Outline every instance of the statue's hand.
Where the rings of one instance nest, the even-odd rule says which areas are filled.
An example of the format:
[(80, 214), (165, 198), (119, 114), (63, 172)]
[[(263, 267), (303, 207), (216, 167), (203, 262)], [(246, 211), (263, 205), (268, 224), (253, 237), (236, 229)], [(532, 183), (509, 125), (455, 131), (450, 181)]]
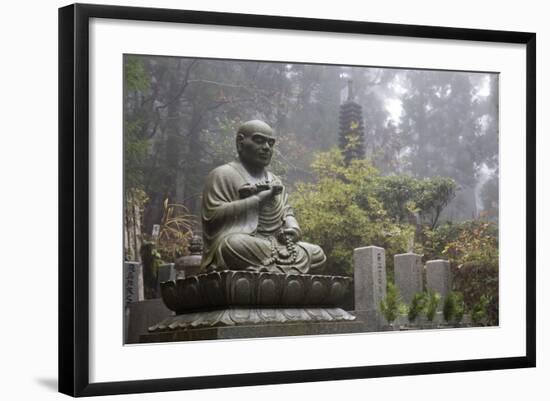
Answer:
[(244, 199), (247, 198), (256, 194), (256, 189), (254, 186), (247, 184), (238, 189), (240, 199)]
[(299, 237), (300, 235), (298, 230), (294, 228), (284, 228), (279, 234), (278, 239), (281, 243), (285, 243), (288, 241), (295, 243), (299, 241)]
[(255, 195), (259, 197), (260, 204), (267, 202), (274, 198), (274, 196), (278, 194), (276, 192), (275, 194), (274, 186), (270, 188), (259, 192)]
[(282, 193), (283, 189), (283, 186), (280, 184), (273, 184), (272, 187), (271, 187), (275, 195)]

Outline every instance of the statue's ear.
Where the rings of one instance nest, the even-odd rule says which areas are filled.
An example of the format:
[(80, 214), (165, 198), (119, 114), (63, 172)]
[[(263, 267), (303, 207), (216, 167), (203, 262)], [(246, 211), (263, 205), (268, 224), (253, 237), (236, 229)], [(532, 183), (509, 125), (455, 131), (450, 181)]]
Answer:
[(238, 133), (236, 137), (236, 147), (238, 152), (240, 153), (242, 146), (242, 142), (244, 138), (244, 135), (242, 133)]

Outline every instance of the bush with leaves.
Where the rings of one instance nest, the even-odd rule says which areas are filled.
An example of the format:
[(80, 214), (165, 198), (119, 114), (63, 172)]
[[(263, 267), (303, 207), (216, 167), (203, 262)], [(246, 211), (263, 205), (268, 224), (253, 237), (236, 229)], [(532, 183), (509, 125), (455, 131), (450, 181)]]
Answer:
[(498, 289), (499, 263), (498, 234), (496, 223), (478, 222), (469, 229), (462, 231), (456, 240), (449, 243), (443, 252), (453, 264), (454, 288), (464, 294), (464, 302), (472, 309), (483, 297), (486, 301), (486, 325), (498, 325), (498, 299), (499, 293)]
[(443, 308), (443, 314), (445, 321), (450, 322), (455, 322), (457, 323), (461, 321), (464, 313), (464, 302), (462, 294), (457, 292), (450, 292), (444, 301)]
[(190, 214), (185, 206), (180, 204), (170, 204), (166, 198), (163, 204), (163, 211), (158, 238), (156, 239), (155, 246), (163, 261), (168, 262), (174, 262), (176, 258), (187, 254), (188, 245), (193, 233), (192, 227), (196, 218)]
[(312, 165), (316, 178), (315, 183), (298, 183), (291, 197), (291, 203), (294, 207), (305, 239), (322, 247), (327, 255), (327, 273), (342, 274), (351, 274), (352, 253), (354, 248), (370, 245), (382, 247), (386, 250), (388, 272), (390, 279), (393, 271), (393, 255), (409, 251), (414, 241), (416, 227), (406, 217), (418, 212), (419, 205), (429, 209), (436, 203), (435, 197), (431, 205), (427, 201), (427, 187), (440, 185), (429, 180), (419, 180), (409, 177), (384, 176), (366, 160), (353, 160), (347, 166), (341, 153), (337, 148), (327, 152), (318, 153)]
[(413, 323), (417, 317), (425, 313), (427, 307), (428, 297), (425, 292), (421, 292), (414, 294), (411, 303), (408, 309), (408, 318), (409, 322)]
[(434, 319), (441, 299), (441, 295), (437, 292), (433, 291), (429, 291), (428, 294), (427, 298), (426, 311), (426, 317), (428, 321), (432, 322)]
[(386, 295), (384, 299), (380, 303), (380, 309), (387, 322), (390, 324), (396, 319), (403, 310), (403, 306), (402, 299), (395, 284), (388, 282), (387, 287)]
[(423, 252), (426, 259), (446, 258), (450, 261), (453, 277), (453, 289), (463, 294), (466, 309), (471, 310), (483, 295), (487, 298), (487, 325), (498, 325), (498, 284), (499, 266), (498, 227), (496, 223), (484, 221), (467, 221), (459, 223), (441, 225), (434, 230), (425, 230), (423, 234)]
[(376, 197), (381, 200), (385, 209), (391, 217), (398, 222), (412, 222), (416, 224), (416, 216), (420, 216), (420, 221), (428, 224), (433, 229), (437, 224), (442, 211), (445, 207), (455, 196), (456, 188), (456, 184), (452, 178), (436, 177), (421, 179), (414, 178), (406, 175), (391, 175), (385, 176), (379, 178), (379, 185), (376, 191)]
[(484, 295), (483, 295), (476, 304), (472, 307), (470, 314), (473, 323), (477, 325), (490, 325), (489, 322), (488, 308), (490, 304), (490, 298)]

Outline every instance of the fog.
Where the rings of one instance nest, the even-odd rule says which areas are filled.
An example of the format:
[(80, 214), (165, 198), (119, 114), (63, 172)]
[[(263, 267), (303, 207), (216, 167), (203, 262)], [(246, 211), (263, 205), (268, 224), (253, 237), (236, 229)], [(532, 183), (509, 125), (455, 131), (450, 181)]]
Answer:
[(255, 62), (249, 61), (140, 56), (126, 56), (124, 73), (125, 147), (125, 190), (141, 187), (148, 199), (144, 219), (145, 231), (149, 232), (161, 214), (164, 200), (185, 205), (191, 214), (198, 214), (204, 177), (213, 168), (235, 158), (234, 141), (236, 130), (240, 123), (252, 119), (263, 119), (275, 129), (277, 140), (275, 156), (271, 167), (291, 188), (295, 183), (314, 180), (310, 166), (315, 154), (339, 145), (339, 121), (341, 104), (348, 102), (358, 103), (362, 114), (362, 149), (358, 154), (366, 158), (384, 175), (404, 174), (419, 178), (439, 176), (453, 178), (458, 186), (457, 196), (444, 211), (445, 220), (459, 221), (480, 216), (498, 219), (498, 74), (490, 73), (423, 70), (371, 67)]

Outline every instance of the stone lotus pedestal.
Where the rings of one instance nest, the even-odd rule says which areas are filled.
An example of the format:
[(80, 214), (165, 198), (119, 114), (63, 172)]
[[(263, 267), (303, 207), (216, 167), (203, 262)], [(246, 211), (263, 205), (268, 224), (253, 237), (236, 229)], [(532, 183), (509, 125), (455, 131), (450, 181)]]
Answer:
[(356, 317), (339, 307), (351, 290), (353, 280), (348, 277), (336, 276), (224, 270), (161, 283), (161, 292), (164, 303), (174, 314), (148, 329), (149, 333), (141, 336), (140, 342), (178, 341), (202, 339), (279, 336), (288, 335), (341, 333), (361, 331), (360, 323), (354, 321)]

